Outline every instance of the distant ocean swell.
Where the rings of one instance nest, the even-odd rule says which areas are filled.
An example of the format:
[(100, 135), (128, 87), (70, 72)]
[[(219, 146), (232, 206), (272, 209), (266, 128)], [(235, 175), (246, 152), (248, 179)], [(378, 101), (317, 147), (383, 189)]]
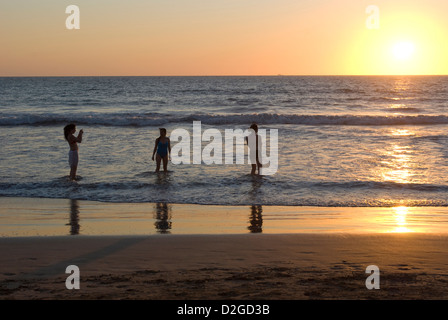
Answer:
[(246, 125), (249, 123), (256, 122), (262, 124), (292, 124), (317, 126), (321, 125), (362, 126), (416, 125), (427, 125), (448, 124), (448, 116), (444, 115), (392, 115), (388, 116), (366, 115), (317, 115), (283, 114), (264, 113), (221, 115), (201, 114), (178, 115), (174, 114), (148, 113), (78, 113), (76, 117), (59, 114), (0, 114), (0, 126), (15, 126), (19, 125), (40, 126), (60, 126), (70, 122), (75, 122), (79, 125), (120, 126), (124, 127), (131, 126), (141, 127), (152, 126), (158, 126), (173, 123), (191, 123), (194, 121), (200, 121), (204, 124), (209, 125), (222, 125), (227, 124)]

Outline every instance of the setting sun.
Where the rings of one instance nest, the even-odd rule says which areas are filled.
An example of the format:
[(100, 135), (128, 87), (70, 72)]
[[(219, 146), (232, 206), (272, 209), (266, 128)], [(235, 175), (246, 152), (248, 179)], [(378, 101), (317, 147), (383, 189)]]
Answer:
[(404, 10), (402, 3), (391, 2), (387, 3), (377, 4), (380, 9), (380, 25), (376, 28), (359, 30), (351, 36), (348, 42), (346, 59), (347, 73), (358, 75), (429, 75), (446, 74), (448, 66), (445, 58), (448, 51), (448, 45), (439, 39), (446, 39), (446, 27), (440, 12), (432, 7), (418, 3), (409, 3)]
[(409, 60), (412, 56), (415, 50), (415, 46), (414, 43), (410, 42), (398, 42), (393, 48), (393, 53), (397, 60)]

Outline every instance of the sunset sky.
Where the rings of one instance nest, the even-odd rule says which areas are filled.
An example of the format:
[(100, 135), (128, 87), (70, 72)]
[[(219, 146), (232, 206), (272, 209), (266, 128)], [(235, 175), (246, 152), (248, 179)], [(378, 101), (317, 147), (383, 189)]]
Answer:
[[(327, 75), (448, 74), (448, 1), (444, 0), (255, 0), (84, 0), (47, 0), (33, 1), (16, 0), (0, 2), (0, 76), (70, 76), (221, 75)], [(68, 30), (65, 23), (69, 14), (65, 13), (66, 7), (73, 4), (80, 8), (80, 30)], [(370, 5), (376, 5), (380, 11), (379, 29), (368, 29), (366, 25), (369, 15), (365, 9)]]

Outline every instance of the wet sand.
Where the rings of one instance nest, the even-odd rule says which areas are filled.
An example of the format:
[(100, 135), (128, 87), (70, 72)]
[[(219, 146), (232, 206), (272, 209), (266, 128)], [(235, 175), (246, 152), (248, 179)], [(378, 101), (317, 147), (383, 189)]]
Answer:
[[(286, 232), (251, 232), (251, 223), (245, 220), (240, 233), (225, 232), (212, 234), (172, 234), (159, 234), (153, 224), (154, 234), (144, 235), (127, 234), (121, 235), (72, 235), (32, 236), (4, 236), (0, 238), (0, 299), (82, 299), (185, 300), (219, 300), (223, 299), (242, 300), (373, 299), (446, 299), (448, 295), (448, 235), (436, 228), (433, 232), (402, 232), (372, 231), (368, 228), (351, 232), (341, 232), (340, 227), (334, 228), (339, 232), (290, 232), (292, 224), (284, 221)], [(65, 272), (68, 265), (77, 265), (80, 270), (80, 290), (68, 290), (64, 284), (68, 276)], [(365, 269), (370, 265), (377, 265), (380, 271), (380, 289), (367, 290), (365, 282), (368, 276)], [(2, 217), (13, 209), (11, 203), (5, 212), (6, 205), (2, 206)], [(263, 222), (263, 231), (269, 228), (269, 219)], [(410, 224), (399, 226), (410, 230), (416, 225)], [(69, 222), (65, 227), (67, 234), (72, 228)], [(353, 225), (356, 221), (347, 221), (346, 225)], [(116, 209), (123, 210), (124, 206), (116, 205)], [(172, 224), (176, 223), (173, 210)], [(249, 210), (245, 213), (245, 219), (249, 216)], [(103, 209), (110, 209), (108, 203)]]
[(56, 236), (77, 235), (95, 236), (112, 235), (120, 236), (124, 235), (191, 234), (241, 234), (252, 233), (275, 234), (290, 234), (305, 233), (310, 234), (333, 233), (366, 234), (406, 232), (421, 233), (448, 233), (448, 207), (305, 207), (283, 206), (229, 206), (155, 203), (108, 203), (92, 201), (61, 199), (0, 197), (0, 237)]

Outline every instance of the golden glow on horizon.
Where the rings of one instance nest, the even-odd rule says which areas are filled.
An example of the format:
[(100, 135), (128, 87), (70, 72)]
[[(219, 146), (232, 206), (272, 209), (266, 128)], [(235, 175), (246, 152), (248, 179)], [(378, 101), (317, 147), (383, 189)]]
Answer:
[(43, 0), (38, 2), (11, 1), (5, 4), (0, 13), (2, 21), (2, 49), (0, 53), (0, 76), (93, 75), (283, 75), (435, 75), (448, 75), (448, 41), (448, 21), (445, 17), (448, 7), (447, 0), (429, 0), (420, 2), (377, 0), (376, 4), (380, 10), (380, 29), (368, 31), (365, 22), (368, 17), (365, 11), (367, 4), (349, 0), (298, 1), (290, 0), (242, 1), (238, 0), (216, 1), (196, 0), (175, 2), (131, 0), (126, 2), (110, 1), (100, 4), (85, 0), (77, 0), (80, 11), (80, 30), (65, 30), (65, 5), (55, 5), (54, 1)]
[(448, 64), (445, 58), (448, 54), (448, 43), (440, 40), (448, 38), (448, 29), (438, 17), (439, 13), (428, 9), (426, 5), (415, 3), (409, 3), (405, 10), (403, 4), (397, 3), (389, 3), (388, 9), (381, 10), (381, 23), (379, 29), (373, 30), (359, 30), (358, 34), (354, 36), (352, 42), (346, 62), (350, 74), (403, 75), (428, 75), (448, 74)]

